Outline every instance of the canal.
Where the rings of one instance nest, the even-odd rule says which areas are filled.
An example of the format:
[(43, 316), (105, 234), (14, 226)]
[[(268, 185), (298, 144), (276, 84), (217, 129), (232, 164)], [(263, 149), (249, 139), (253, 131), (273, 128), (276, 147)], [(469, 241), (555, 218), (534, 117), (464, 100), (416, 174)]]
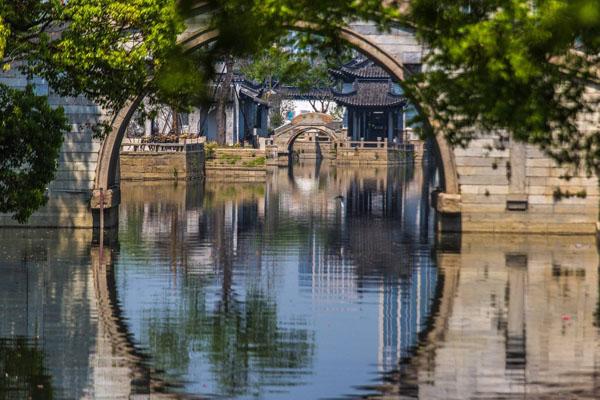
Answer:
[(409, 165), (391, 168), (340, 168), (327, 163), (308, 162), (274, 170), (265, 184), (124, 183), (118, 237), (104, 246), (92, 245), (91, 233), (84, 230), (0, 230), (0, 398), (127, 398), (133, 394), (161, 396), (278, 399), (304, 399), (373, 397), (434, 399), (589, 398), (600, 397), (600, 320), (598, 252), (594, 236), (523, 236), (468, 234), (438, 239), (428, 193), (437, 185), (437, 174), (433, 166)]

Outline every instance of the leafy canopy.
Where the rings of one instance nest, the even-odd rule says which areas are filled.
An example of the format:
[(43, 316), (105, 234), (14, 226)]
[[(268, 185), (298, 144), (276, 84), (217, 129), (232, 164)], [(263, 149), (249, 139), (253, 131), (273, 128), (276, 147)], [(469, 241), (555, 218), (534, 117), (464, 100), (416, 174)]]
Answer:
[(600, 49), (600, 3), (596, 0), (518, 0), (448, 1), (411, 0), (409, 12), (400, 19), (415, 28), (418, 35), (431, 49), (426, 59), (428, 71), (409, 79), (408, 85), (439, 122), (451, 143), (465, 145), (472, 136), (472, 127), (481, 127), (486, 131), (501, 130), (511, 133), (516, 139), (538, 145), (561, 162), (586, 166), (589, 172), (598, 171), (600, 164), (600, 135), (597, 126), (584, 130), (580, 124), (582, 115), (598, 109), (598, 102), (586, 95), (586, 87), (600, 83), (598, 72)]
[(454, 145), (466, 145), (476, 132), (503, 132), (512, 134), (516, 139), (538, 145), (561, 162), (587, 167), (589, 173), (600, 169), (600, 137), (597, 124), (586, 130), (579, 124), (584, 114), (597, 109), (598, 104), (586, 94), (586, 86), (599, 84), (600, 24), (600, 3), (596, 0), (432, 0), (344, 2), (327, 0), (321, 2), (280, 0), (229, 0), (213, 2), (217, 12), (213, 22), (223, 35), (218, 46), (242, 50), (261, 49), (300, 21), (312, 23), (326, 38), (325, 47), (337, 47), (337, 29), (352, 20), (369, 20), (377, 22), (383, 30), (395, 25), (411, 28), (430, 50), (425, 59), (427, 67), (423, 73), (415, 74), (404, 82), (405, 90), (421, 107), (422, 114)]
[[(138, 94), (154, 85), (155, 91), (168, 87), (164, 97), (173, 98), (173, 78), (166, 79), (165, 75), (176, 76), (172, 71), (180, 73), (180, 65), (173, 67), (169, 60), (175, 59), (177, 35), (185, 28), (176, 0), (0, 0), (0, 64), (3, 70), (20, 73), (27, 77), (39, 76), (45, 79), (55, 93), (67, 96), (84, 95), (108, 110), (118, 110), (130, 96)], [(3, 157), (0, 161), (0, 212), (11, 212), (20, 221), (25, 221), (34, 210), (45, 203), (44, 191), (54, 175), (63, 135), (69, 128), (65, 121), (62, 109), (50, 109), (46, 97), (35, 95), (32, 89), (19, 92), (0, 84), (0, 112), (2, 116), (0, 135)], [(194, 91), (199, 85), (181, 85)], [(190, 69), (187, 61), (182, 66)], [(150, 80), (160, 75), (162, 79)]]
[(313, 34), (308, 37), (298, 32), (288, 32), (285, 36), (279, 37), (277, 41), (245, 59), (241, 61), (243, 73), (255, 81), (265, 82), (269, 88), (278, 83), (284, 85), (296, 86), (306, 90), (313, 88), (328, 87), (334, 83), (329, 72), (329, 68), (336, 67), (350, 60), (353, 55), (352, 50), (347, 46), (340, 45), (329, 49), (326, 44), (328, 39), (322, 36)]
[(48, 105), (45, 97), (35, 95), (30, 85), (25, 91), (10, 89), (0, 84), (0, 155), (0, 212), (14, 212), (17, 220), (21, 222), (25, 221), (33, 211), (45, 203), (45, 189), (48, 183), (53, 178), (63, 137), (61, 133), (68, 128), (66, 119), (61, 108), (52, 110)]
[[(144, 92), (182, 107), (198, 99), (214, 72), (210, 63), (226, 54), (248, 56), (270, 47), (300, 21), (308, 22), (326, 40), (315, 40), (315, 35), (307, 32), (297, 35), (307, 48), (326, 49), (334, 52), (341, 47), (338, 30), (352, 20), (373, 20), (383, 29), (398, 25), (411, 27), (431, 50), (426, 57), (427, 70), (404, 81), (405, 91), (421, 106), (423, 114), (454, 144), (465, 145), (479, 126), (485, 131), (504, 131), (523, 141), (537, 144), (561, 161), (586, 166), (591, 173), (600, 169), (600, 136), (597, 122), (590, 123), (591, 130), (578, 129), (582, 113), (597, 109), (597, 104), (586, 95), (586, 86), (599, 84), (600, 24), (600, 3), (596, 0), (365, 0), (358, 1), (310, 0), (0, 0), (0, 57), (3, 70), (17, 69), (29, 76), (37, 75), (45, 78), (56, 93), (64, 95), (85, 95), (108, 110), (118, 110), (129, 97)], [(29, 90), (19, 94), (2, 86), (1, 111), (21, 102), (36, 111), (18, 121), (6, 116), (21, 134), (24, 148), (40, 146), (37, 129), (42, 127), (47, 143), (54, 145), (36, 159), (31, 152), (9, 149), (3, 154), (15, 153), (14, 161), (2, 164), (13, 170), (0, 176), (2, 211), (16, 212), (21, 220), (43, 201), (39, 195), (51, 178), (55, 167), (23, 186), (16, 186), (8, 178), (18, 173), (17, 169), (43, 161), (49, 167), (55, 160), (65, 126), (57, 121), (59, 110), (51, 110), (45, 101)], [(184, 21), (199, 8), (213, 12), (208, 24), (220, 31), (218, 42), (194, 55), (186, 54), (176, 45), (178, 35), (184, 30)], [(0, 141), (14, 141), (13, 134), (4, 129)], [(37, 193), (34, 201), (24, 199), (29, 191)]]

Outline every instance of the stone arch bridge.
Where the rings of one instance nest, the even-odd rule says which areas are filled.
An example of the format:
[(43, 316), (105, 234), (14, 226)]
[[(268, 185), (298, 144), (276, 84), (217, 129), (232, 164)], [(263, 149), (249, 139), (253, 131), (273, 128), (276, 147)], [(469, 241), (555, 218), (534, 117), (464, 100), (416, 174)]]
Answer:
[[(269, 155), (270, 159), (278, 160), (279, 164), (287, 165), (289, 157), (293, 150), (297, 139), (303, 136), (308, 138), (309, 142), (313, 142), (319, 147), (317, 139), (321, 136), (326, 136), (329, 142), (321, 144), (325, 147), (335, 146), (344, 140), (345, 138), (342, 132), (342, 127), (339, 121), (334, 121), (330, 115), (319, 113), (309, 113), (296, 116), (291, 122), (276, 129), (272, 138), (267, 147), (267, 152)], [(324, 153), (323, 156), (327, 159), (327, 153), (332, 149), (318, 149)]]
[[(442, 187), (434, 202), (439, 215), (438, 225), (441, 231), (459, 231), (539, 233), (596, 233), (600, 199), (597, 177), (576, 176), (568, 181), (559, 178), (566, 173), (535, 147), (519, 143), (497, 139), (482, 133), (482, 138), (473, 141), (466, 149), (450, 147), (440, 135), (436, 135), (436, 153), (442, 172)], [(59, 161), (58, 173), (48, 189), (49, 199), (48, 205), (34, 214), (29, 222), (29, 226), (91, 228), (97, 226), (101, 197), (103, 198), (106, 226), (116, 224), (120, 200), (119, 159), (120, 146), (128, 123), (143, 96), (133, 99), (112, 119), (112, 132), (101, 142), (93, 139), (90, 126), (103, 116), (101, 107), (81, 98), (61, 98), (49, 92), (50, 104), (63, 106), (72, 124), (72, 131), (66, 134)], [(381, 33), (373, 23), (355, 21), (339, 32), (343, 40), (381, 65), (401, 83), (408, 67), (421, 64), (424, 49), (409, 29), (397, 28)], [(189, 51), (215, 41), (219, 33), (206, 28), (206, 10), (199, 8), (196, 16), (188, 21), (188, 28), (180, 37), (180, 44)], [(0, 81), (15, 87), (24, 87), (28, 80), (12, 71), (1, 76)], [(16, 225), (15, 221), (8, 215), (0, 215), (0, 225)], [(49, 89), (40, 81), (37, 89), (42, 92)], [(556, 193), (578, 194), (559, 198)], [(310, 24), (302, 24), (299, 29), (310, 29)], [(599, 124), (597, 116), (591, 124)], [(598, 87), (589, 89), (598, 93)]]

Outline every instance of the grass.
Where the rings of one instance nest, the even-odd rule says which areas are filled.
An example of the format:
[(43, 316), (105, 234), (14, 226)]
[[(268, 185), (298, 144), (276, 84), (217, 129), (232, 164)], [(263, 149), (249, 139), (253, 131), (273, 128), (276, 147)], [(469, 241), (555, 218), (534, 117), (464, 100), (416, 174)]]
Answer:
[(242, 164), (246, 167), (255, 167), (264, 166), (266, 163), (266, 158), (263, 156), (259, 157), (257, 157), (250, 161), (246, 161)]
[(219, 156), (219, 160), (221, 160), (221, 163), (232, 165), (236, 165), (241, 159), (241, 156), (237, 155), (222, 154)]
[(221, 152), (220, 149), (239, 149), (241, 148), (239, 144), (231, 146), (220, 146), (215, 142), (207, 142), (204, 146), (206, 160), (215, 160), (217, 165), (225, 165), (234, 166), (239, 165), (250, 168), (260, 167), (266, 165), (266, 157), (262, 156), (257, 156), (254, 150), (250, 154), (253, 159), (246, 161), (242, 161), (243, 159), (242, 155), (238, 154), (228, 154), (228, 152)]

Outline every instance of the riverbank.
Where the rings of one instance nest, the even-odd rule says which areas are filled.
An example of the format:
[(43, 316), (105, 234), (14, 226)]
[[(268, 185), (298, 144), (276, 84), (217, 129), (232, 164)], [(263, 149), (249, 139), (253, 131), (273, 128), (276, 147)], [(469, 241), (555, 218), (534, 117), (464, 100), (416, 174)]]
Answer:
[(207, 181), (230, 182), (264, 182), (267, 176), (266, 153), (264, 150), (250, 148), (228, 147), (218, 147), (210, 142), (206, 148), (205, 174)]

